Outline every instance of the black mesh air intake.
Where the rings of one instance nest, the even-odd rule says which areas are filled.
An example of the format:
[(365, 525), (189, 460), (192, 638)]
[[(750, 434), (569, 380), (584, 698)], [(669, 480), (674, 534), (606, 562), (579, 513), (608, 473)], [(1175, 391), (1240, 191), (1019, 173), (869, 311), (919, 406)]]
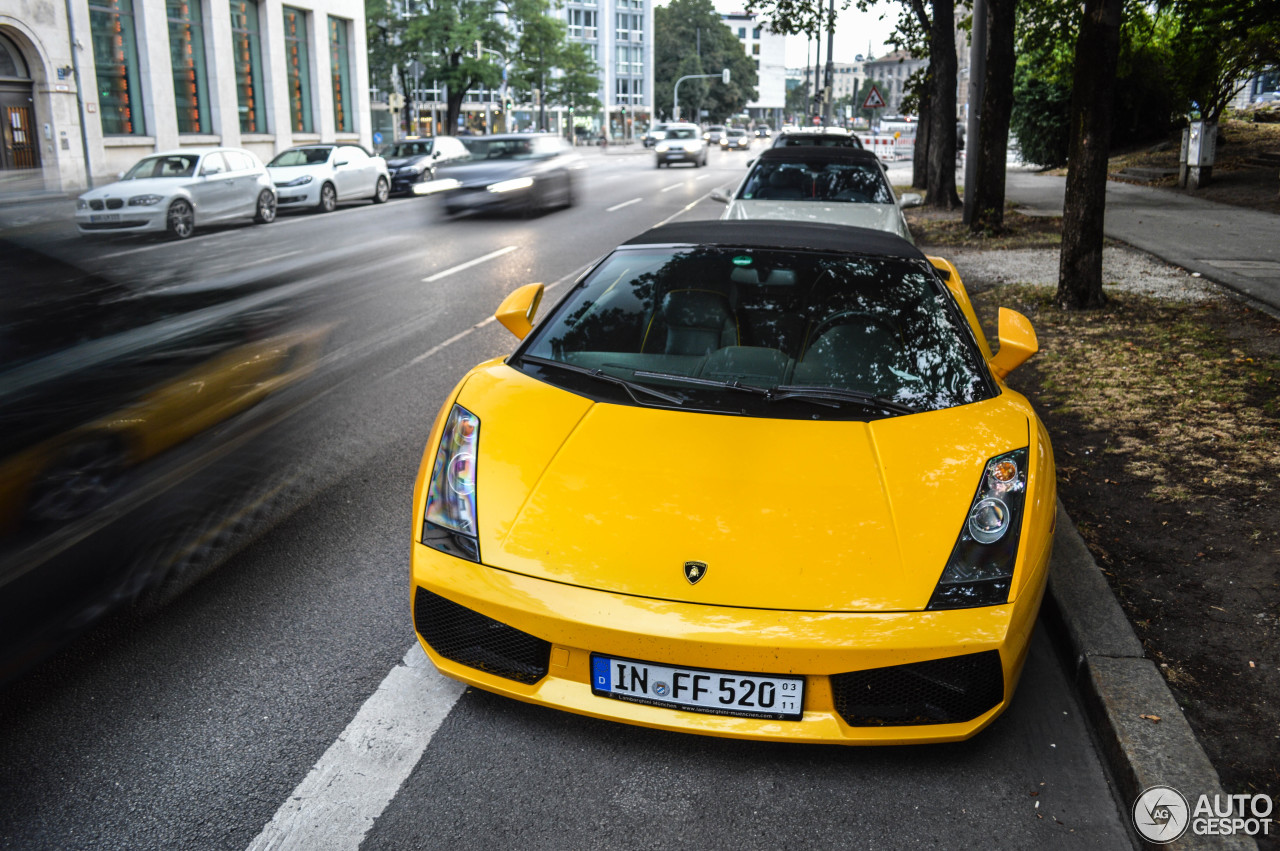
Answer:
[(414, 606), (415, 627), (432, 649), (441, 656), (464, 665), (526, 684), (533, 684), (547, 675), (551, 644), (485, 616), (419, 587), (416, 591)]
[(1003, 671), (998, 651), (992, 650), (981, 653), (835, 675), (830, 678), (837, 713), (851, 726), (900, 726), (964, 722), (978, 717), (998, 704), (1004, 697)]

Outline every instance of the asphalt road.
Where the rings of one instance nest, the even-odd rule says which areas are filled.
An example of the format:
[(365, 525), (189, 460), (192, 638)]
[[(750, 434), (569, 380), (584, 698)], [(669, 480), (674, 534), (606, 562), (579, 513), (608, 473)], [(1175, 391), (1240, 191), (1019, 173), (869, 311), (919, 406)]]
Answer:
[[(272, 527), (170, 606), (147, 618), (125, 613), (108, 619), (0, 694), (0, 849), (456, 848), (664, 848), (1133, 847), (1076, 698), (1043, 630), (1038, 631), (1016, 701), (1006, 715), (974, 740), (956, 745), (866, 749), (768, 745), (670, 734), (576, 717), (453, 686), (414, 661), (407, 578), (411, 486), (430, 423), (450, 388), (471, 364), (510, 351), (515, 341), (489, 317), (503, 296), (520, 284), (542, 280), (558, 298), (581, 267), (623, 240), (671, 217), (716, 218), (721, 208), (705, 196), (741, 176), (747, 156), (713, 153), (710, 169), (655, 169), (647, 156), (595, 154), (588, 159), (577, 207), (534, 218), (443, 219), (430, 198), (354, 205), (328, 215), (287, 215), (271, 225), (224, 227), (179, 243), (134, 239), (93, 242), (83, 260), (123, 273), (139, 287), (213, 285), (241, 274), (270, 275), (300, 288), (335, 329), (322, 365), (325, 389), (299, 410), (292, 434), (302, 487)], [(322, 833), (289, 816), (320, 788), (344, 788), (356, 790), (328, 808)], [(417, 742), (354, 764), (403, 727)], [(59, 240), (66, 224), (44, 226)]]

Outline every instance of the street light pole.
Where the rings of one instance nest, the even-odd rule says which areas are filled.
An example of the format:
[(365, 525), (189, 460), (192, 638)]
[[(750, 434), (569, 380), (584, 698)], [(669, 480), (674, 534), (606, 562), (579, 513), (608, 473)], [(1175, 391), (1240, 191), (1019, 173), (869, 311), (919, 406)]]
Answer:
[(829, 0), (827, 58), (824, 83), (824, 125), (829, 126), (833, 124), (833, 106), (834, 69), (833, 54), (835, 14), (834, 9), (834, 0)]
[(679, 78), (675, 83), (673, 89), (673, 121), (680, 121), (680, 115), (678, 101), (678, 89), (681, 82), (691, 79), (703, 79), (720, 78), (724, 84), (728, 84), (730, 80), (730, 70), (726, 68), (719, 74), (710, 74), (686, 75)]

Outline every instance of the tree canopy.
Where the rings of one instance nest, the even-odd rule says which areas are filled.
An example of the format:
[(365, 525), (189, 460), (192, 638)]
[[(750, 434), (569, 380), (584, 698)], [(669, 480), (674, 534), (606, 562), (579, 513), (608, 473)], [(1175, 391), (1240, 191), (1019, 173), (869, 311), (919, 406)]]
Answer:
[(657, 114), (671, 117), (673, 87), (680, 77), (693, 74), (718, 74), (727, 67), (732, 74), (728, 85), (718, 80), (687, 80), (680, 85), (679, 97), (682, 117), (695, 122), (704, 108), (712, 121), (722, 121), (739, 112), (757, 96), (758, 75), (753, 61), (716, 11), (710, 0), (674, 0), (667, 6), (654, 8), (654, 101)]

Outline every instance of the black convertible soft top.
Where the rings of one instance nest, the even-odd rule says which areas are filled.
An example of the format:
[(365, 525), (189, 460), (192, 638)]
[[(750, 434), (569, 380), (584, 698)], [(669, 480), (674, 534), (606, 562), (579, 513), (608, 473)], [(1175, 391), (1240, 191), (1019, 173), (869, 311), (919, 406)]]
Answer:
[(884, 231), (851, 226), (775, 220), (738, 221), (732, 220), (703, 220), (672, 223), (659, 226), (626, 241), (622, 245), (705, 245), (752, 248), (817, 250), (918, 260), (925, 260), (925, 256), (913, 245), (900, 237)]

